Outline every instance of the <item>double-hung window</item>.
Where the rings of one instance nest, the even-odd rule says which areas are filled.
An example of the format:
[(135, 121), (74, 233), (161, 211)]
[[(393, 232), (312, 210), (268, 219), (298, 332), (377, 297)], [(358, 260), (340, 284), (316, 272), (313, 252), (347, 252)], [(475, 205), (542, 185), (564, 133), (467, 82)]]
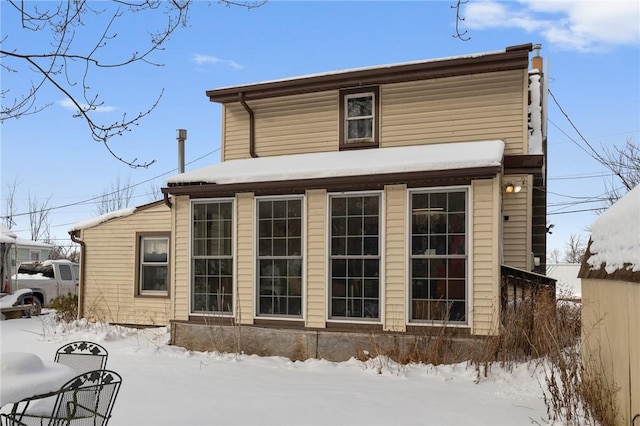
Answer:
[[(148, 295), (165, 296), (168, 294), (169, 246), (169, 236), (158, 234), (156, 235), (140, 235), (138, 238), (138, 257), (139, 261), (137, 283), (138, 281), (138, 294), (143, 295)], [(71, 272), (69, 269), (68, 274), (71, 280)]]
[(416, 322), (458, 322), (463, 323), (467, 321), (468, 296), (467, 291), (467, 257), (468, 253), (467, 208), (467, 193), (464, 188), (445, 191), (417, 191), (411, 193), (411, 238), (410, 261), (411, 282), (410, 297), (411, 321)]
[(220, 201), (200, 201), (192, 203), (192, 273), (191, 312), (196, 313), (219, 313), (228, 314), (233, 312), (233, 264), (232, 245), (233, 203), (230, 199)]
[(364, 319), (378, 319), (380, 307), (380, 196), (376, 194), (352, 194), (348, 195), (334, 195), (330, 197), (330, 291), (329, 316), (333, 319), (359, 318)]
[(341, 99), (340, 116), (341, 125), (340, 128), (340, 145), (342, 149), (372, 147), (378, 146), (379, 91), (377, 86), (367, 88), (347, 89), (340, 92)]
[(258, 199), (257, 204), (258, 229), (257, 242), (258, 250), (257, 263), (258, 279), (257, 286), (257, 316), (284, 316), (302, 318), (302, 197), (285, 199)]

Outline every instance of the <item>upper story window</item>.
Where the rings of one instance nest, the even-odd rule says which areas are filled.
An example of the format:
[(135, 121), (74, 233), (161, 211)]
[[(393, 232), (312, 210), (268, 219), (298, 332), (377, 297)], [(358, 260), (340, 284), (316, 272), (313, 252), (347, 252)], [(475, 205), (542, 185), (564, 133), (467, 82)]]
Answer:
[(366, 87), (368, 88), (347, 89), (340, 92), (341, 103), (340, 112), (340, 149), (346, 149), (355, 148), (378, 147), (378, 141), (379, 91), (377, 87)]

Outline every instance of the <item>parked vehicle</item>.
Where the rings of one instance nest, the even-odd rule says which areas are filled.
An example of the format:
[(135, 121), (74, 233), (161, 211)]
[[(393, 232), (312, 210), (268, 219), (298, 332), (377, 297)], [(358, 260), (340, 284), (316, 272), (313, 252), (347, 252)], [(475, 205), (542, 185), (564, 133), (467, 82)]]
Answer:
[(43, 262), (24, 262), (19, 265), (18, 273), (12, 277), (9, 291), (14, 292), (21, 289), (30, 289), (42, 306), (47, 306), (55, 297), (69, 295), (76, 295), (79, 281), (79, 264), (66, 260), (48, 260)]
[(0, 298), (0, 311), (2, 315), (2, 320), (6, 319), (19, 318), (23, 316), (31, 317), (40, 315), (42, 307), (40, 300), (34, 294), (31, 289), (19, 289), (7, 294), (3, 294)]

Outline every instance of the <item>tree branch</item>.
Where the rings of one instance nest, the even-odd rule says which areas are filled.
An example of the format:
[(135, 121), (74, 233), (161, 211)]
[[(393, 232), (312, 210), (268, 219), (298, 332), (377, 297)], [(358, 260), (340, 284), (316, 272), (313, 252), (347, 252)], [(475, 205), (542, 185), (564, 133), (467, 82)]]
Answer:
[[(3, 35), (0, 46), (1, 67), (8, 72), (24, 74), (33, 73), (37, 78), (17, 96), (7, 102), (17, 89), (3, 88), (0, 92), (3, 101), (0, 110), (0, 122), (35, 114), (50, 106), (55, 102), (38, 103), (38, 96), (44, 96), (43, 90), (47, 85), (63, 95), (78, 109), (73, 116), (86, 122), (93, 140), (103, 143), (113, 157), (131, 167), (147, 167), (156, 161), (139, 162), (135, 159), (128, 161), (117, 155), (109, 145), (110, 139), (129, 131), (157, 107), (162, 97), (163, 89), (150, 107), (130, 118), (125, 113), (119, 121), (101, 124), (96, 121), (94, 115), (105, 103), (91, 85), (92, 71), (125, 67), (138, 62), (156, 66), (163, 66), (152, 59), (154, 52), (163, 50), (170, 37), (177, 29), (188, 25), (188, 12), (194, 0), (113, 0), (109, 3), (91, 3), (86, 0), (62, 0), (46, 3), (33, 3), (20, 0), (6, 0), (20, 22), (21, 29), (36, 34), (49, 30), (53, 35), (50, 49), (34, 52), (23, 51), (21, 33)], [(114, 44), (118, 36), (116, 29), (119, 21), (133, 13), (163, 13), (167, 17), (157, 30), (148, 32), (148, 39), (142, 49), (133, 49), (127, 52)], [(263, 5), (267, 0), (251, 1), (221, 1), (217, 2), (227, 6), (237, 6), (252, 9)], [(96, 22), (102, 22), (103, 27), (96, 32)], [(94, 8), (95, 4), (106, 5), (100, 9)], [(7, 11), (3, 19), (12, 19)]]

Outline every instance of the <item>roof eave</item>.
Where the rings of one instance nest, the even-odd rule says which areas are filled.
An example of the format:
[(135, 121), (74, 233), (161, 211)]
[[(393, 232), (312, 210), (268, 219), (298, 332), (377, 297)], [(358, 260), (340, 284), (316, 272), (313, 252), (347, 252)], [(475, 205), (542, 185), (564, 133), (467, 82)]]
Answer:
[(503, 52), (474, 56), (429, 61), (418, 63), (403, 64), (305, 77), (254, 84), (243, 85), (206, 91), (206, 94), (212, 102), (225, 103), (236, 102), (241, 92), (244, 100), (251, 100), (353, 87), (393, 83), (501, 71), (521, 69), (528, 69), (529, 53), (533, 45), (525, 44), (508, 48)]
[(374, 188), (381, 188), (385, 185), (404, 184), (410, 186), (420, 186), (431, 183), (438, 184), (445, 180), (449, 185), (468, 183), (471, 179), (492, 178), (502, 172), (502, 165), (444, 170), (433, 170), (414, 172), (371, 174), (354, 176), (342, 176), (312, 179), (300, 179), (276, 181), (249, 182), (226, 184), (204, 183), (175, 184), (162, 188), (162, 192), (173, 195), (188, 195), (195, 198), (218, 196), (232, 196), (237, 193), (252, 192), (259, 194), (278, 193), (303, 193), (307, 190), (318, 189), (325, 189), (333, 191), (342, 190), (356, 187), (373, 189)]

